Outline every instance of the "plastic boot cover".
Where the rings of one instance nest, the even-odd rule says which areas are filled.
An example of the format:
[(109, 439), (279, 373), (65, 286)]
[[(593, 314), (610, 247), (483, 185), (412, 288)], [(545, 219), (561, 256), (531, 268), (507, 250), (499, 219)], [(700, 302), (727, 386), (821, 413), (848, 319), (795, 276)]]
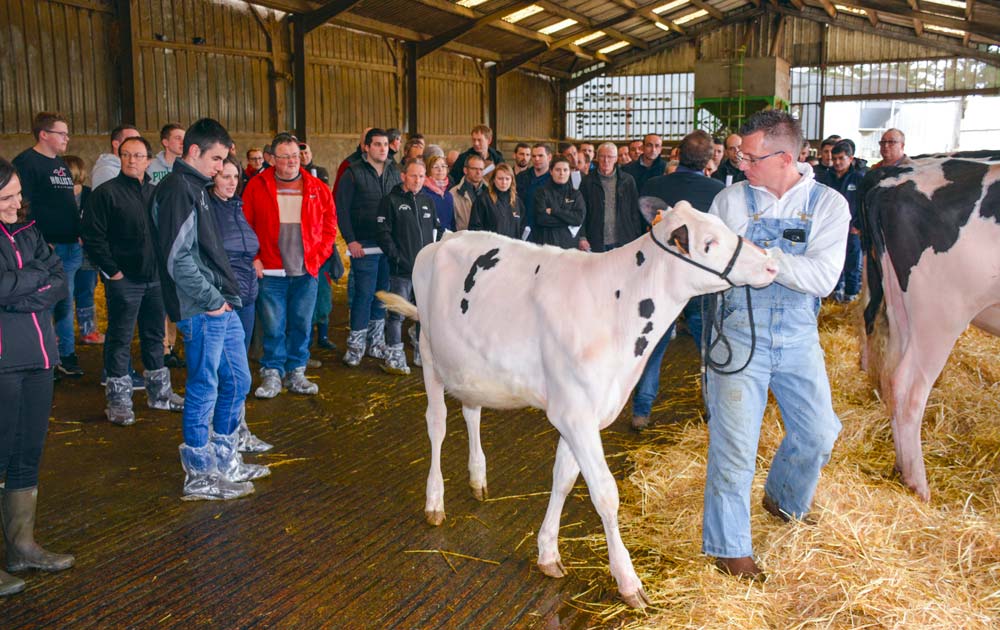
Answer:
[(237, 430), (239, 437), (239, 450), (242, 452), (257, 453), (269, 451), (274, 446), (262, 440), (253, 434), (248, 427), (246, 420), (246, 410), (244, 404), (240, 410), (240, 418)]
[(225, 479), (232, 482), (243, 482), (264, 477), (270, 475), (270, 469), (262, 465), (244, 463), (238, 448), (239, 442), (238, 430), (224, 436), (213, 432), (210, 437), (210, 445), (214, 448), (217, 467), (220, 475)]
[(0, 571), (0, 596), (12, 595), (23, 591), (25, 587), (25, 582), (22, 580), (3, 571)]
[(308, 380), (305, 374), (305, 368), (301, 367), (296, 369), (285, 375), (284, 384), (287, 389), (295, 393), (311, 395), (318, 393), (318, 385)]
[(281, 392), (282, 386), (280, 373), (277, 369), (269, 368), (262, 368), (259, 372), (263, 380), (261, 384), (255, 391), (255, 397), (263, 399), (268, 399), (273, 398)]
[(347, 350), (343, 358), (343, 362), (350, 367), (357, 367), (360, 363), (365, 353), (366, 343), (366, 330), (350, 330), (347, 340)]
[(122, 426), (134, 425), (136, 419), (133, 409), (132, 395), (133, 389), (131, 377), (127, 375), (122, 377), (109, 377), (105, 385), (106, 393), (106, 417), (111, 423)]
[(367, 356), (377, 359), (386, 359), (388, 350), (385, 343), (385, 319), (370, 320), (367, 332), (367, 343), (368, 347), (367, 352)]
[(408, 331), (413, 349), (413, 365), (417, 367), (422, 367), (422, 361), (420, 351), (419, 340), (416, 325), (414, 325), (409, 327)]
[(219, 473), (213, 443), (200, 447), (192, 447), (182, 443), (179, 447), (181, 463), (185, 474), (182, 500), (225, 500), (239, 498), (250, 494), (254, 492), (253, 484), (249, 482), (238, 483), (227, 480)]
[(410, 370), (407, 364), (403, 344), (398, 344), (387, 348), (387, 356), (382, 366), (383, 371), (391, 374), (406, 375), (410, 374)]
[(150, 408), (178, 412), (183, 411), (184, 399), (172, 391), (171, 378), (169, 368), (163, 367), (156, 370), (144, 371), (143, 375), (146, 383), (147, 403)]
[(35, 569), (52, 572), (65, 570), (73, 566), (75, 560), (72, 555), (51, 553), (39, 546), (33, 538), (37, 503), (37, 487), (11, 491), (4, 491), (0, 512), (6, 547), (6, 569), (13, 572), (29, 569)]

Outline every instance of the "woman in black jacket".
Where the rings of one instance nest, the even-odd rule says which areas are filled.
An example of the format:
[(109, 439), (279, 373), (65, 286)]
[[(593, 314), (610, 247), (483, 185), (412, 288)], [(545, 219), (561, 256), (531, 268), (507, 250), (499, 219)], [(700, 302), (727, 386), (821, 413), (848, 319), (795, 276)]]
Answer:
[[(259, 290), (258, 284), (259, 274), (253, 263), (259, 249), (259, 240), (243, 214), (243, 203), (237, 193), (241, 180), (241, 169), (237, 162), (230, 157), (224, 162), (222, 170), (215, 176), (208, 196), (211, 212), (237, 284), (242, 305), (236, 312), (245, 331), (245, 346), (249, 352), (255, 318), (255, 303)], [(250, 431), (246, 422), (244, 406), (240, 411), (238, 430), (240, 452), (264, 452), (271, 449), (272, 445), (260, 439)]]
[[(0, 399), (5, 407), (0, 419), (0, 480), (3, 486), (0, 513), (6, 550), (5, 563), (7, 570), (14, 572), (30, 569), (57, 571), (72, 567), (74, 556), (49, 553), (36, 543), (33, 536), (37, 499), (38, 470), (52, 405), (53, 387), (53, 368), (59, 357), (50, 310), (57, 302), (69, 295), (61, 262), (32, 223), (25, 221), (21, 208), (21, 183), (10, 162), (0, 159), (0, 265)], [(0, 595), (9, 595), (24, 590), (24, 581), (0, 571)]]
[(585, 219), (586, 209), (584, 200), (579, 191), (574, 189), (570, 181), (570, 168), (568, 160), (561, 155), (552, 160), (550, 169), (551, 179), (535, 191), (534, 207), (535, 211), (535, 226), (531, 241), (546, 245), (553, 245), (566, 249), (576, 249), (584, 235), (580, 228)]
[(469, 229), (493, 232), (516, 239), (521, 238), (521, 221), (524, 214), (524, 205), (517, 193), (513, 171), (505, 162), (497, 165), (489, 181), (486, 194), (480, 194), (474, 202), (471, 213)]

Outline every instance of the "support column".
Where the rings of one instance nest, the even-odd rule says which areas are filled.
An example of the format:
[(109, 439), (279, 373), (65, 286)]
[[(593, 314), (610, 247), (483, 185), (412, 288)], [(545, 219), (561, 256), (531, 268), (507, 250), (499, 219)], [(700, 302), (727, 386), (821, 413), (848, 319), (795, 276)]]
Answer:
[(418, 86), (417, 67), (418, 59), (417, 42), (409, 42), (405, 43), (406, 51), (404, 65), (405, 63), (406, 109), (406, 131), (411, 136), (418, 133)]
[[(138, 59), (139, 52), (135, 43), (134, 24), (132, 0), (115, 0), (115, 8), (118, 24), (118, 59), (119, 81), (121, 93), (121, 120), (133, 124), (138, 124), (136, 105), (135, 76), (134, 62)], [(142, 124), (147, 127), (149, 123), (143, 119)]]
[(294, 98), (295, 102), (294, 119), (294, 126), (298, 139), (302, 142), (306, 141), (307, 122), (306, 117), (306, 71), (305, 38), (307, 31), (304, 23), (303, 16), (296, 15), (291, 18), (293, 29), (292, 40)]
[(487, 67), (487, 115), (488, 125), (493, 129), (493, 137), (491, 143), (496, 148), (499, 144), (498, 101), (498, 69), (496, 64), (492, 64)]

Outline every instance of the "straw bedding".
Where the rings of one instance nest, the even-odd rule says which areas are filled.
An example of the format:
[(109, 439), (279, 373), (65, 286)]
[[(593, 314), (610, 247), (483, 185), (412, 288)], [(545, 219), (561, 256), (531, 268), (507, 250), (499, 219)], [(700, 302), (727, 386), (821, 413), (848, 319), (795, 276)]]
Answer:
[[(653, 606), (638, 616), (601, 593), (613, 588), (605, 566), (594, 566), (593, 556), (574, 570), (595, 586), (575, 599), (574, 604), (594, 610), (606, 627), (656, 628), (1000, 628), (1000, 421), (995, 417), (1000, 395), (1000, 340), (971, 328), (960, 340), (930, 398), (923, 426), (924, 451), (932, 493), (931, 503), (924, 504), (900, 484), (893, 473), (894, 454), (888, 418), (866, 375), (858, 368), (858, 340), (852, 315), (843, 307), (829, 305), (821, 314), (821, 341), (826, 352), (835, 408), (844, 426), (829, 465), (824, 470), (814, 503), (817, 525), (784, 524), (761, 509), (762, 489), (769, 462), (782, 436), (780, 417), (772, 401), (765, 416), (752, 501), (752, 525), (756, 557), (769, 576), (765, 585), (754, 585), (719, 574), (700, 552), (702, 503), (708, 430), (697, 415), (700, 396), (696, 377), (680, 390), (664, 392), (671, 400), (656, 427), (643, 435), (640, 446), (628, 454), (630, 475), (620, 486), (622, 497), (620, 518), (623, 535)], [(584, 539), (592, 553), (607, 560), (602, 533)]]

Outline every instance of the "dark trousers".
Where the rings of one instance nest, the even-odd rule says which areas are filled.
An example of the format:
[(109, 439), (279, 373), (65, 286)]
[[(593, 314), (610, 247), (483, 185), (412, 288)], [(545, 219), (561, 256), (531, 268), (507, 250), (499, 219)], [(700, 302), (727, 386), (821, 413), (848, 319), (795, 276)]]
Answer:
[(106, 280), (105, 287), (108, 298), (108, 323), (104, 351), (105, 367), (109, 377), (123, 377), (129, 373), (130, 347), (133, 334), (138, 322), (140, 346), (144, 369), (151, 371), (163, 368), (163, 346), (165, 310), (159, 282), (135, 282), (124, 278), (120, 280)]
[(37, 486), (39, 465), (47, 431), (53, 396), (53, 369), (37, 369), (0, 373), (0, 399), (4, 408), (0, 416), (0, 481), (4, 482), (6, 490), (18, 490)]
[[(405, 316), (390, 310), (387, 315), (387, 319), (385, 336), (386, 344), (392, 346), (402, 343), (402, 324)], [(414, 301), (414, 297), (412, 281), (411, 277), (390, 275), (389, 280), (389, 291), (410, 301)], [(416, 324), (418, 337), (419, 335), (419, 322)]]

